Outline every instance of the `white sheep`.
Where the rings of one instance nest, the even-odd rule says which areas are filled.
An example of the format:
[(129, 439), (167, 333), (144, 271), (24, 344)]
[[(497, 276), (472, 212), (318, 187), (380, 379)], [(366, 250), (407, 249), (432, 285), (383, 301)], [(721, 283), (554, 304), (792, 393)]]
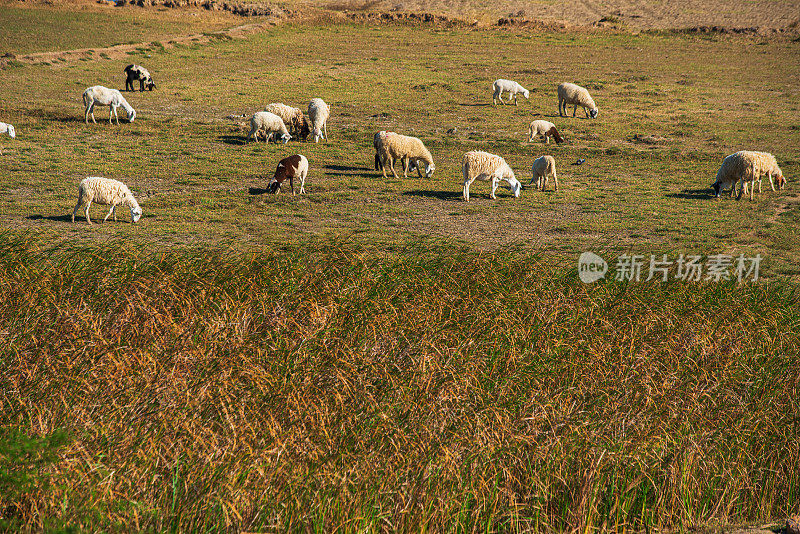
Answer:
[(125, 184), (117, 180), (101, 177), (87, 177), (79, 183), (78, 200), (72, 214), (72, 222), (75, 223), (75, 215), (82, 204), (86, 202), (85, 215), (88, 224), (92, 224), (89, 215), (89, 210), (92, 202), (104, 205), (112, 206), (103, 221), (104, 223), (110, 215), (114, 214), (114, 220), (116, 221), (115, 209), (117, 205), (127, 206), (130, 210), (132, 223), (138, 222), (142, 215), (141, 208), (129, 189)]
[(545, 155), (538, 158), (533, 162), (532, 169), (532, 177), (529, 185), (533, 183), (535, 179), (537, 183), (536, 188), (538, 190), (544, 191), (548, 182), (550, 177), (554, 178), (555, 191), (558, 191), (558, 183), (556, 170), (555, 159), (549, 155)]
[(543, 120), (535, 120), (530, 123), (529, 130), (529, 142), (533, 142), (537, 136), (542, 136), (546, 144), (549, 144), (550, 137), (554, 138), (555, 142), (559, 144), (565, 141), (560, 135), (554, 124), (551, 122)]
[(772, 190), (775, 191), (773, 179), (777, 180), (779, 189), (783, 188), (786, 181), (781, 170), (778, 165), (774, 155), (765, 152), (749, 151), (740, 151), (725, 157), (721, 166), (718, 171), (715, 182), (711, 185), (715, 192), (715, 196), (719, 197), (724, 190), (730, 188), (732, 197), (735, 191), (737, 182), (741, 182), (737, 200), (741, 198), (742, 194), (747, 194), (748, 183), (750, 187), (749, 197), (752, 201), (756, 180), (759, 186), (759, 194), (761, 190), (761, 178), (766, 175), (769, 179)]
[(96, 122), (93, 112), (94, 106), (97, 104), (110, 107), (109, 123), (112, 123), (112, 114), (115, 118), (118, 125), (119, 123), (117, 108), (121, 107), (125, 110), (129, 122), (133, 122), (136, 115), (135, 111), (117, 89), (111, 89), (98, 85), (87, 88), (83, 94), (83, 100), (85, 107), (85, 121), (88, 125), (88, 118), (90, 113), (94, 123)]
[(504, 79), (498, 79), (493, 82), (493, 105), (496, 106), (496, 102), (499, 98), (501, 104), (505, 104), (502, 98), (503, 91), (506, 91), (510, 93), (509, 100), (511, 96), (513, 96), (515, 105), (517, 105), (517, 95), (522, 94), (527, 99), (529, 99), (529, 91), (515, 81)]
[(378, 136), (378, 152), (384, 178), (387, 178), (386, 171), (387, 163), (390, 168), (394, 177), (398, 178), (394, 168), (395, 159), (400, 159), (404, 169), (404, 178), (407, 178), (409, 163), (413, 163), (418, 172), (418, 176), (422, 177), (421, 167), (420, 163), (424, 164), (426, 178), (430, 178), (436, 169), (431, 154), (420, 139), (391, 132), (385, 132), (383, 136)]
[(311, 133), (314, 137), (315, 144), (320, 138), (323, 138), (327, 143), (328, 139), (327, 128), (327, 123), (330, 113), (330, 107), (320, 98), (315, 98), (310, 101), (308, 109), (308, 116), (311, 123)]
[(469, 187), (476, 180), (493, 182), (490, 198), (496, 199), (495, 193), (500, 181), (506, 179), (515, 197), (519, 197), (521, 189), (521, 184), (516, 178), (512, 170), (502, 157), (481, 151), (471, 151), (464, 154), (462, 165), (464, 182), (463, 189), (463, 197), (465, 201), (469, 202)]
[(286, 144), (291, 138), (286, 126), (280, 117), (273, 113), (264, 111), (254, 113), (250, 120), (251, 129), (247, 137), (257, 141), (257, 133), (263, 130), (266, 134), (266, 140), (269, 141), (275, 133), (280, 134), (280, 139)]
[(297, 136), (301, 140), (306, 138), (310, 132), (308, 121), (300, 109), (286, 105), (282, 103), (272, 103), (266, 106), (265, 111), (270, 112), (280, 117), (291, 133)]
[[(10, 138), (15, 139), (16, 135), (15, 129), (13, 125), (2, 122), (0, 122), (0, 134), (7, 134)], [(0, 146), (0, 154), (2, 154), (2, 149)]]
[(559, 115), (563, 116), (567, 114), (567, 105), (574, 105), (573, 113), (573, 117), (575, 117), (577, 106), (582, 106), (587, 117), (596, 118), (599, 111), (587, 89), (572, 83), (561, 83), (557, 88), (559, 107)]

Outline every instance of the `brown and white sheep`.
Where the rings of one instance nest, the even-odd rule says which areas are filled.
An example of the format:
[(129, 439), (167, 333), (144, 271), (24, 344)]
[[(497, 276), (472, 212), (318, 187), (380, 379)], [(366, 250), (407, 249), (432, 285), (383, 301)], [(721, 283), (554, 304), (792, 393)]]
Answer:
[(529, 130), (529, 142), (533, 142), (537, 136), (542, 136), (546, 144), (549, 144), (549, 139), (552, 137), (558, 145), (564, 141), (553, 123), (545, 120), (535, 120), (530, 123)]
[(288, 178), (292, 193), (292, 195), (295, 195), (293, 184), (295, 177), (300, 179), (300, 194), (304, 194), (304, 183), (308, 172), (309, 166), (307, 158), (299, 153), (280, 160), (273, 177), (268, 186), (267, 191), (270, 193), (276, 193), (280, 192), (281, 186)]

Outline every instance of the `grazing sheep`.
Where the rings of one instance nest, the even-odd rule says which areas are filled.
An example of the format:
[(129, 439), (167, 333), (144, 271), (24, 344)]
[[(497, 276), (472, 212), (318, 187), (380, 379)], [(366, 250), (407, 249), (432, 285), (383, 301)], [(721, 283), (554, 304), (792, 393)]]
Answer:
[(533, 162), (532, 169), (532, 179), (528, 185), (532, 184), (536, 179), (537, 183), (536, 188), (538, 190), (544, 191), (548, 182), (550, 177), (554, 178), (555, 191), (558, 191), (558, 183), (556, 170), (555, 159), (549, 155), (545, 155), (538, 158)]
[(266, 135), (266, 140), (269, 141), (275, 133), (280, 134), (280, 138), (285, 145), (291, 138), (291, 137), (282, 119), (274, 113), (263, 111), (254, 113), (250, 120), (251, 129), (247, 137), (257, 141), (257, 133), (264, 129)]
[(500, 181), (505, 180), (508, 182), (515, 197), (519, 197), (521, 189), (521, 185), (515, 177), (513, 171), (502, 157), (481, 151), (470, 151), (465, 154), (463, 159), (462, 166), (464, 182), (463, 197), (465, 201), (469, 202), (469, 189), (472, 182), (476, 180), (492, 182), (492, 188), (490, 198), (496, 199), (495, 193)]
[(300, 195), (304, 194), (304, 184), (308, 171), (309, 166), (307, 158), (300, 154), (296, 154), (283, 159), (279, 163), (272, 179), (267, 188), (269, 193), (276, 193), (280, 192), (281, 186), (288, 177), (293, 195), (294, 195), (293, 179), (300, 178)]
[(740, 151), (725, 157), (721, 166), (718, 171), (715, 182), (711, 186), (715, 192), (715, 196), (719, 197), (722, 191), (730, 188), (732, 197), (736, 188), (736, 183), (740, 182), (740, 188), (737, 200), (741, 198), (742, 194), (747, 194), (748, 183), (750, 187), (749, 197), (752, 201), (756, 181), (759, 186), (759, 194), (761, 190), (761, 179), (765, 174), (769, 179), (772, 190), (775, 191), (773, 177), (778, 183), (778, 188), (782, 190), (786, 181), (780, 168), (774, 156), (770, 153), (753, 151)]
[(96, 122), (93, 111), (96, 104), (107, 105), (110, 107), (109, 123), (112, 123), (112, 115), (116, 120), (117, 126), (119, 123), (117, 108), (121, 106), (125, 110), (129, 122), (133, 122), (136, 115), (135, 111), (117, 89), (111, 89), (98, 85), (87, 88), (83, 94), (83, 100), (85, 107), (85, 121), (88, 125), (88, 118), (90, 113), (94, 123)]
[(535, 120), (530, 124), (529, 131), (529, 142), (533, 142), (537, 136), (541, 135), (547, 145), (551, 136), (558, 145), (565, 140), (561, 137), (554, 124), (548, 121), (542, 120)]
[(308, 116), (311, 122), (312, 134), (314, 137), (314, 142), (317, 143), (319, 138), (323, 138), (327, 143), (328, 137), (326, 124), (330, 114), (330, 107), (320, 98), (315, 98), (310, 101), (308, 109)]
[[(380, 156), (381, 148), (383, 140), (387, 134), (397, 135), (392, 132), (382, 131), (374, 133), (373, 145), (375, 150), (374, 161), (374, 170), (383, 170), (383, 165)], [(418, 172), (415, 161), (410, 161), (408, 165), (408, 170), (412, 172), (416, 171)], [(401, 158), (401, 163), (405, 169), (406, 163), (406, 158)]]
[(104, 205), (111, 205), (111, 209), (103, 220), (104, 223), (110, 215), (114, 214), (114, 220), (116, 221), (115, 209), (117, 205), (127, 206), (130, 210), (132, 223), (138, 222), (142, 215), (142, 211), (138, 203), (127, 186), (122, 182), (112, 179), (101, 177), (88, 177), (79, 182), (78, 201), (72, 213), (72, 222), (75, 223), (75, 215), (82, 204), (86, 202), (85, 215), (88, 224), (92, 224), (89, 215), (89, 210), (92, 202)]
[(529, 91), (518, 83), (514, 81), (503, 79), (498, 79), (493, 82), (493, 105), (497, 106), (495, 102), (499, 99), (502, 105), (506, 104), (502, 97), (503, 90), (510, 93), (510, 97), (513, 95), (515, 107), (517, 104), (517, 95), (521, 93), (527, 99), (529, 99)]
[(146, 86), (148, 90), (152, 91), (156, 86), (152, 77), (147, 69), (139, 65), (132, 64), (125, 67), (124, 71), (126, 75), (126, 91), (134, 91), (133, 82), (138, 80), (140, 84), (140, 92), (144, 91)]
[(281, 118), (291, 134), (295, 135), (301, 140), (306, 138), (310, 132), (310, 128), (307, 120), (303, 113), (299, 108), (295, 108), (281, 103), (272, 103), (266, 106), (265, 111), (273, 113)]
[[(16, 135), (15, 129), (13, 125), (1, 122), (0, 123), (0, 134), (7, 134), (10, 138), (15, 139)], [(2, 154), (2, 149), (0, 146), (0, 154)]]
[(390, 168), (394, 177), (398, 178), (394, 168), (395, 159), (400, 159), (404, 169), (404, 178), (407, 178), (409, 163), (412, 162), (417, 171), (419, 177), (423, 177), (420, 162), (425, 164), (425, 177), (430, 178), (436, 169), (431, 154), (420, 139), (391, 132), (385, 132), (384, 136), (380, 136), (379, 157), (384, 179), (387, 178), (386, 171), (387, 163)]
[(599, 111), (587, 89), (572, 83), (562, 83), (557, 88), (559, 104), (559, 115), (564, 116), (567, 112), (567, 105), (574, 105), (573, 113), (573, 117), (575, 117), (577, 106), (582, 106), (587, 117), (596, 118)]

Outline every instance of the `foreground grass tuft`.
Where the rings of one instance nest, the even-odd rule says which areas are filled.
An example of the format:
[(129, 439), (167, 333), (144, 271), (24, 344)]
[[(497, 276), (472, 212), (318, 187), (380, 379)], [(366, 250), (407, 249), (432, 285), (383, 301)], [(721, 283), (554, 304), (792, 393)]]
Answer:
[[(410, 530), (643, 529), (739, 522), (783, 516), (800, 505), (800, 446), (797, 440), (800, 309), (795, 285), (579, 283), (574, 270), (551, 271), (529, 254), (507, 249), (490, 255), (464, 249), (410, 244), (382, 254), (340, 241), (320, 241), (252, 254), (187, 248), (153, 255), (118, 244), (49, 248), (22, 235), (4, 233), (0, 243), (0, 435), (48, 445), (55, 434), (59, 451), (37, 470), (49, 483), (15, 492), (0, 492), (0, 508), (11, 525), (66, 524), (89, 530)], [(22, 477), (31, 466), (3, 446), (10, 438), (0, 439), (0, 475)]]

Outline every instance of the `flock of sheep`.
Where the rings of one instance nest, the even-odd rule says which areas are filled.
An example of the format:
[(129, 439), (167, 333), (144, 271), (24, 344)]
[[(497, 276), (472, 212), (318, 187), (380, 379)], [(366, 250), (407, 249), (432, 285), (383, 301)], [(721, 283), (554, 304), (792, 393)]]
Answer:
[[(280, 103), (273, 103), (252, 115), (247, 139), (257, 141), (262, 133), (266, 140), (287, 143), (294, 136), (300, 139), (328, 140), (327, 123), (331, 108), (319, 97), (309, 102), (307, 118), (300, 109)], [(765, 152), (740, 151), (725, 158), (711, 187), (718, 198), (725, 189), (733, 196), (739, 183), (738, 199), (750, 189), (751, 201), (756, 182), (761, 193), (761, 179), (766, 176), (773, 191), (784, 187), (786, 180), (773, 155)], [(374, 135), (375, 170), (381, 170), (385, 179), (387, 166), (397, 179), (394, 164), (400, 160), (406, 178), (409, 170), (416, 171), (419, 177), (431, 178), (435, 170), (432, 154), (418, 138), (381, 130)], [(491, 182), (491, 198), (495, 199), (500, 182), (505, 181), (515, 197), (519, 197), (523, 187), (506, 161), (500, 156), (481, 151), (470, 151), (465, 154), (462, 161), (464, 201), (469, 201), (471, 184), (476, 180)], [(142, 214), (141, 208), (126, 185), (116, 180), (100, 177), (88, 177), (80, 182), (77, 203), (72, 214), (72, 222), (79, 208), (85, 204), (85, 218), (90, 225), (89, 210), (92, 203), (112, 206), (103, 221), (113, 214), (116, 221), (115, 207), (120, 206), (130, 208), (132, 222), (138, 221)], [(119, 125), (117, 110), (121, 106), (132, 123), (137, 113), (118, 90), (96, 85), (86, 89), (83, 94), (86, 124), (90, 115), (96, 124), (93, 112), (95, 105), (109, 106), (109, 123), (114, 118)], [(308, 159), (299, 153), (280, 160), (267, 189), (271, 193), (278, 193), (287, 179), (294, 196), (294, 179), (300, 180), (300, 194), (305, 193), (304, 186), (309, 167)], [(586, 117), (597, 118), (599, 111), (587, 89), (572, 83), (562, 83), (557, 88), (559, 116), (566, 116), (568, 106), (573, 105), (573, 118), (579, 105), (583, 108)], [(544, 191), (551, 177), (554, 182), (554, 190), (558, 190), (556, 163), (552, 156), (544, 155), (532, 162), (530, 186), (535, 181), (537, 190)], [(528, 100), (530, 92), (514, 80), (498, 79), (493, 84), (492, 104), (505, 104), (502, 95), (505, 91), (517, 106), (517, 95), (521, 94)], [(541, 137), (547, 145), (551, 137), (557, 144), (564, 141), (553, 122), (535, 119), (529, 126), (529, 142)], [(140, 81), (140, 91), (155, 89), (155, 82), (146, 68), (130, 64), (124, 70), (126, 77), (126, 90), (134, 91), (133, 82)], [(17, 133), (12, 125), (0, 122), (0, 133), (15, 139)]]

